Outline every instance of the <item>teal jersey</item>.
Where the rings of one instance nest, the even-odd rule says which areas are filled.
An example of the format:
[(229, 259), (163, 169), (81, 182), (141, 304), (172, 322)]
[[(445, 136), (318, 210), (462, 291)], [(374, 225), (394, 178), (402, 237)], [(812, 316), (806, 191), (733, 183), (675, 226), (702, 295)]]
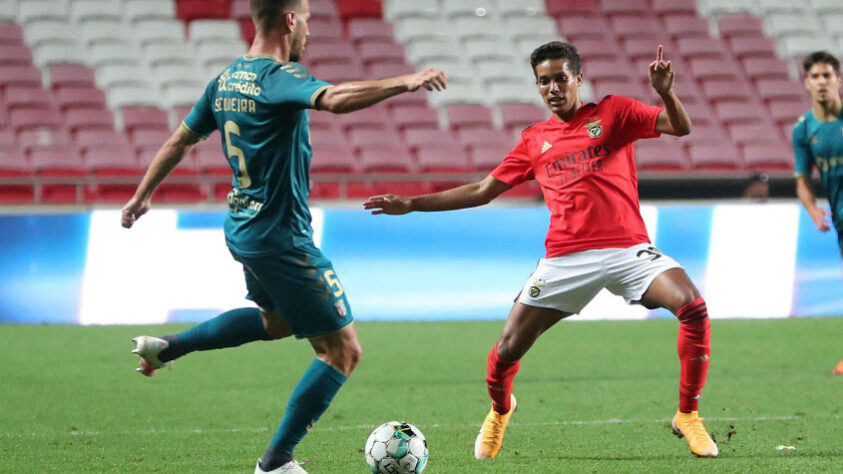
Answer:
[(309, 168), (312, 154), (307, 109), (313, 108), (318, 97), (331, 84), (315, 79), (304, 66), (294, 62), (280, 62), (269, 56), (243, 56), (233, 62), (207, 85), (205, 92), (182, 123), (183, 129), (203, 139), (218, 129), (223, 137), (223, 152), (233, 172), (232, 189), (228, 196), (229, 210), (224, 227), (227, 245), (240, 255), (257, 256), (275, 253), (312, 242), (311, 216), (307, 204), (309, 192)]
[(795, 172), (797, 176), (805, 176), (810, 177), (813, 165), (819, 170), (831, 207), (835, 226), (839, 233), (843, 228), (843, 109), (833, 121), (819, 121), (811, 110), (798, 119), (793, 131), (793, 145), (795, 157)]

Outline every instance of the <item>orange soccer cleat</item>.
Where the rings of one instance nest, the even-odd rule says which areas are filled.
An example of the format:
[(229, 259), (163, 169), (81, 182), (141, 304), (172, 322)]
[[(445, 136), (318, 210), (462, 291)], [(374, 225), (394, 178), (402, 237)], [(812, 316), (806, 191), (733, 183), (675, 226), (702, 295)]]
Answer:
[(718, 447), (707, 432), (703, 424), (703, 418), (699, 417), (698, 412), (694, 411), (690, 413), (677, 412), (672, 421), (673, 431), (676, 436), (680, 437), (685, 437), (688, 443), (690, 450), (695, 454), (702, 457), (717, 457), (719, 453)]
[(831, 372), (834, 375), (843, 375), (843, 360), (841, 360)]
[(475, 442), (475, 459), (493, 459), (498, 453), (501, 448), (505, 431), (509, 421), (517, 406), (515, 396), (511, 394), (511, 407), (509, 412), (505, 414), (499, 414), (492, 408), (486, 417)]

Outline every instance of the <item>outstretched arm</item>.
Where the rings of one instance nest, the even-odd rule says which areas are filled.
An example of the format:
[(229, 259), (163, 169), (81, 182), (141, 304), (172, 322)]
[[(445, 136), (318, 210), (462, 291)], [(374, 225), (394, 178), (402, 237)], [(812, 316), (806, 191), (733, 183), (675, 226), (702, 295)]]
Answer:
[(829, 210), (817, 206), (814, 192), (809, 177), (803, 176), (796, 176), (796, 194), (808, 213), (817, 229), (823, 232), (830, 230), (830, 224), (828, 219), (831, 214)]
[(502, 193), (511, 187), (490, 175), (482, 180), (437, 193), (427, 194), (408, 198), (391, 194), (372, 196), (363, 203), (365, 209), (372, 210), (372, 214), (379, 214), (402, 215), (413, 211), (426, 212), (453, 210), (480, 206), (488, 203)]
[(382, 80), (363, 81), (343, 83), (326, 89), (316, 101), (316, 108), (338, 114), (351, 112), (371, 106), (379, 102), (404, 92), (413, 92), (422, 87), (428, 90), (444, 90), (447, 86), (447, 77), (443, 71), (436, 69), (428, 69), (416, 73)]
[(126, 228), (131, 228), (135, 221), (149, 210), (151, 196), (166, 176), (177, 166), (193, 145), (199, 141), (199, 137), (186, 131), (183, 127), (179, 127), (164, 144), (153, 159), (134, 195), (122, 210), (122, 225)]
[(658, 45), (657, 58), (649, 66), (648, 76), (651, 84), (663, 101), (666, 107), (658, 114), (656, 126), (656, 132), (677, 136), (683, 136), (689, 134), (691, 129), (691, 120), (673, 88), (675, 76), (671, 62), (663, 60), (663, 45)]

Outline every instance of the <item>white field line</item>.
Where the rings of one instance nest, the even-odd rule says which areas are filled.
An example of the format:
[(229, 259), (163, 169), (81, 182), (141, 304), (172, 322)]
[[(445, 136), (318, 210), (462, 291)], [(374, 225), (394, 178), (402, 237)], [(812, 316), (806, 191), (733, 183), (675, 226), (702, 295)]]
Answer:
[[(0, 432), (0, 437), (14, 438), (29, 437), (45, 437), (65, 435), (74, 436), (148, 435), (165, 435), (238, 433), (264, 433), (276, 429), (267, 427), (253, 427), (249, 428), (180, 429), (121, 430), (75, 430), (67, 432), (40, 432), (22, 433)], [(556, 426), (599, 425), (628, 424), (634, 423), (641, 424), (670, 423), (670, 417), (661, 419), (616, 419), (594, 420), (566, 420), (543, 422), (512, 422), (511, 426), (541, 427)], [(818, 418), (807, 416), (790, 416), (728, 417), (703, 417), (710, 422), (771, 422)], [(347, 431), (370, 430), (379, 425), (365, 424), (352, 426), (337, 426), (317, 427), (317, 431)], [(468, 429), (476, 426), (465, 424), (429, 424), (424, 429), (433, 428)], [(827, 418), (842, 419), (843, 414), (823, 417)]]

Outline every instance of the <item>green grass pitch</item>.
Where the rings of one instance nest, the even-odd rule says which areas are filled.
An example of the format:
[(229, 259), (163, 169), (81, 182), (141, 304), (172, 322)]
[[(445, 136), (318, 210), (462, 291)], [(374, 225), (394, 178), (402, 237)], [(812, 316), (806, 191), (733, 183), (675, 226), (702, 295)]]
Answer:
[[(497, 460), (473, 460), (473, 439), (489, 407), (484, 381), (486, 355), (501, 330), (502, 322), (358, 323), (364, 350), (362, 363), (295, 454), (311, 473), (366, 473), (362, 448), (372, 427), (397, 418), (417, 424), (427, 436), (431, 452), (428, 473), (693, 472), (843, 472), (843, 376), (830, 376), (830, 370), (842, 356), (843, 318), (804, 319), (713, 322), (713, 358), (700, 410), (722, 451), (718, 459), (698, 459), (669, 431), (669, 420), (677, 406), (678, 363), (675, 346), (677, 323), (669, 319), (637, 322), (562, 322), (542, 337), (524, 360), (514, 388), (520, 402)], [(172, 333), (185, 326), (124, 327), (6, 326), (0, 327), (0, 472), (250, 473), (275, 430), (292, 387), (314, 355), (307, 342), (291, 340), (255, 343), (232, 349), (191, 354), (149, 379), (135, 373), (130, 338), (135, 335)], [(794, 446), (793, 450), (776, 450), (777, 445)]]

